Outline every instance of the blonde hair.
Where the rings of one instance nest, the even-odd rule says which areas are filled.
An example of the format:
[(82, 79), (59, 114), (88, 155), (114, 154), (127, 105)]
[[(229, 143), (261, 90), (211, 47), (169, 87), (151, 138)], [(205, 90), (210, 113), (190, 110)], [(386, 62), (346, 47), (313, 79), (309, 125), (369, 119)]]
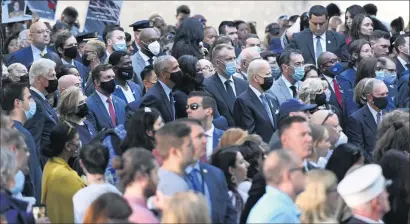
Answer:
[(335, 215), (328, 203), (327, 194), (328, 190), (333, 187), (335, 188), (337, 185), (337, 177), (331, 171), (316, 169), (311, 171), (307, 174), (306, 181), (306, 186), (305, 191), (300, 194), (296, 199), (295, 203), (301, 211), (301, 215), (300, 219), (302, 223), (318, 223), (331, 220), (334, 220)]
[(324, 87), (321, 79), (319, 78), (309, 78), (304, 81), (300, 87), (298, 97), (299, 95), (299, 99), (303, 101), (306, 104), (310, 104), (314, 102), (316, 94), (318, 94), (324, 91)]
[(231, 128), (227, 130), (226, 130), (222, 136), (221, 135), (220, 141), (217, 148), (221, 148), (232, 145), (239, 145), (244, 142), (242, 140), (246, 137), (248, 136), (248, 132), (243, 130), (239, 128)]
[(170, 200), (164, 211), (162, 219), (162, 223), (202, 223), (206, 224), (211, 223), (210, 212), (206, 201), (204, 197), (200, 194), (189, 191), (187, 192), (179, 192), (173, 195)]
[(104, 42), (97, 40), (90, 40), (86, 43), (92, 46), (96, 52), (98, 57), (99, 58), (103, 57), (105, 53), (106, 49), (106, 46)]
[(65, 120), (70, 121), (70, 117), (75, 113), (78, 106), (78, 100), (82, 91), (79, 87), (73, 86), (71, 86), (62, 92), (60, 96), (59, 102), (57, 107), (57, 111), (59, 115), (60, 120), (63, 121)]

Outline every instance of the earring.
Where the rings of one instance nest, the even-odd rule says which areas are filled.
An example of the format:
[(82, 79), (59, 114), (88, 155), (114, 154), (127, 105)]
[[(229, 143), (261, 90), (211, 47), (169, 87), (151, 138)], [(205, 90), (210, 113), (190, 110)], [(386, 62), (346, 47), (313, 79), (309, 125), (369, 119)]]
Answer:
[(231, 181), (232, 183), (236, 183), (236, 177), (235, 176), (231, 176)]

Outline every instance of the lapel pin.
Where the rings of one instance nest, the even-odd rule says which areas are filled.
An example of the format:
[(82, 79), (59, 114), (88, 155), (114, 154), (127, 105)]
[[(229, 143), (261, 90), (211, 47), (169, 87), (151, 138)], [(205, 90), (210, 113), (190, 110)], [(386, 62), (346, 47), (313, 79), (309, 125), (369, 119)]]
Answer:
[(202, 170), (204, 174), (208, 173), (209, 172), (205, 169)]
[(332, 41), (328, 41), (329, 45), (331, 42)]

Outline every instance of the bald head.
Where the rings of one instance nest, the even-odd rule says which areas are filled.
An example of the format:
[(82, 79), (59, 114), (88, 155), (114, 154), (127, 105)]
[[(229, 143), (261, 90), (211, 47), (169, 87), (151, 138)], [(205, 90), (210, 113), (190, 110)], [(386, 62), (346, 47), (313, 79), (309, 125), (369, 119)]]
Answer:
[[(160, 37), (157, 30), (153, 28), (146, 28), (141, 30), (139, 37), (140, 41), (144, 42), (144, 43), (148, 44), (155, 41), (159, 39)], [(141, 44), (143, 44), (142, 42)]]
[(291, 168), (302, 167), (302, 159), (297, 156), (296, 154), (291, 151), (287, 150), (275, 150), (270, 153), (267, 157), (264, 162), (263, 169), (263, 173), (265, 178), (268, 185), (273, 186), (280, 185), (283, 180), (282, 176), (285, 171), (291, 169)]
[(51, 32), (45, 24), (44, 22), (38, 21), (37, 21), (30, 26), (30, 38), (32, 42), (32, 44), (41, 50), (43, 50), (47, 44), (48, 45), (50, 42), (50, 32)]
[(246, 72), (248, 71), (249, 65), (251, 62), (252, 61), (256, 59), (260, 59), (261, 57), (259, 52), (257, 48), (255, 47), (250, 47), (242, 50), (238, 58), (240, 58), (240, 65), (241, 71)]
[(322, 69), (323, 65), (326, 64), (331, 64), (329, 63), (332, 59), (336, 58), (337, 60), (337, 56), (334, 53), (326, 51), (321, 54), (320, 55), (317, 60), (317, 62), (319, 69)]
[(262, 59), (255, 59), (249, 64), (247, 72), (248, 76), (248, 80), (253, 80), (253, 78), (255, 75), (259, 75), (263, 77), (265, 75), (269, 74), (270, 70), (271, 72), (270, 66), (268, 62)]
[(72, 86), (75, 86), (80, 87), (81, 83), (80, 78), (74, 75), (65, 75), (61, 77), (60, 78), (58, 81), (58, 88), (61, 94), (65, 89), (66, 89)]
[(310, 122), (314, 124), (323, 125), (328, 125), (334, 128), (336, 132), (341, 132), (342, 130), (339, 123), (339, 119), (337, 115), (334, 112), (330, 110), (317, 110), (311, 117), (311, 118)]

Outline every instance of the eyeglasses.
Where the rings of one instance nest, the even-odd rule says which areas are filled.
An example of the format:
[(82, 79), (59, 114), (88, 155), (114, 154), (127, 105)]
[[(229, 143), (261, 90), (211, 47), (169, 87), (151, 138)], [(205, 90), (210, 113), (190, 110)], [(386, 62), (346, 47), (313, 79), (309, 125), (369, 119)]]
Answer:
[(336, 113), (332, 110), (330, 110), (327, 115), (323, 121), (321, 125), (324, 125), (325, 123), (329, 118), (330, 117), (334, 115)]
[(306, 171), (304, 167), (295, 167), (297, 168), (293, 168), (289, 169), (289, 171), (290, 173), (298, 171), (302, 172), (304, 175), (306, 172)]
[(36, 32), (32, 32), (32, 33), (41, 34), (45, 34), (43, 33), (49, 34), (52, 32), (49, 30), (38, 30)]
[(189, 105), (188, 106), (187, 104), (186, 109), (190, 108), (192, 110), (196, 110), (202, 105), (195, 103)]
[(335, 58), (331, 60), (322, 64), (321, 66), (323, 66), (329, 63), (333, 64), (332, 65), (340, 61), (339, 60), (338, 58)]

